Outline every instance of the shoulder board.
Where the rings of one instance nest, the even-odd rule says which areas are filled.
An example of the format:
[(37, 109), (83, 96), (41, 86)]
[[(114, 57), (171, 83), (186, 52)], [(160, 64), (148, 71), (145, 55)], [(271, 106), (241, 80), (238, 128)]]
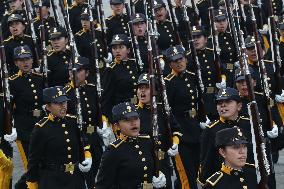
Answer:
[(219, 171), (215, 173), (206, 180), (206, 182), (210, 184), (211, 186), (215, 186), (218, 182), (223, 176), (223, 173)]
[(204, 1), (206, 0), (200, 0), (196, 3), (199, 4), (200, 4)]
[(186, 71), (186, 72), (192, 75), (194, 75), (196, 74), (187, 70)]
[(84, 31), (85, 30), (80, 30), (80, 31), (75, 34), (75, 35), (79, 36), (83, 35)]
[(213, 128), (216, 124), (220, 122), (220, 120), (218, 120), (216, 121), (210, 125), (206, 127), (209, 128)]
[(250, 120), (250, 118), (242, 116), (240, 116), (240, 119), (246, 120)]
[(271, 60), (264, 60), (264, 62), (269, 63), (273, 63), (273, 61)]
[(110, 68), (114, 68), (116, 65), (115, 61), (114, 63), (113, 61), (109, 66)]
[(263, 95), (263, 93), (261, 92), (255, 92), (257, 91), (253, 92), (258, 95)]
[(9, 36), (8, 38), (3, 41), (6, 42), (7, 42), (11, 40), (12, 38), (13, 40), (13, 36)]
[(175, 75), (173, 74), (169, 74), (169, 75), (165, 77), (165, 80), (169, 81), (174, 78)]
[(256, 168), (255, 164), (252, 164), (246, 163), (244, 164), (250, 167)]
[(26, 35), (25, 33), (24, 37), (33, 38), (29, 35)]
[(39, 21), (41, 19), (37, 16), (38, 17), (34, 18), (34, 22)]
[(64, 88), (65, 92), (68, 93), (72, 88), (73, 87), (69, 84), (71, 83), (69, 83), (65, 85)]
[(73, 118), (73, 119), (77, 119), (77, 117), (75, 115), (67, 114), (66, 117)]
[(138, 138), (149, 139), (150, 139), (150, 136), (145, 134), (142, 134), (138, 136)]
[(139, 2), (139, 0), (134, 0), (133, 4), (134, 3), (135, 4)]
[(51, 56), (55, 51), (54, 50), (50, 50), (47, 54), (47, 56)]
[(87, 83), (87, 86), (96, 87), (96, 85), (92, 83)]
[(35, 125), (39, 127), (43, 127), (47, 122), (49, 120), (48, 117), (45, 117), (42, 119), (37, 123)]
[(117, 148), (125, 141), (121, 139), (117, 139), (117, 140), (111, 143), (110, 145), (114, 147), (115, 148)]
[(208, 50), (214, 51), (214, 49), (206, 47), (207, 51)]
[(186, 56), (190, 55), (191, 53), (190, 49), (189, 51), (186, 52)]
[(11, 80), (11, 81), (16, 79), (20, 76), (17, 74), (15, 74), (11, 76), (10, 75), (9, 80)]
[(42, 75), (44, 74), (40, 73), (33, 71), (32, 74), (39, 76), (44, 76)]
[(112, 15), (108, 17), (107, 16), (106, 20), (109, 20), (113, 18), (115, 16)]

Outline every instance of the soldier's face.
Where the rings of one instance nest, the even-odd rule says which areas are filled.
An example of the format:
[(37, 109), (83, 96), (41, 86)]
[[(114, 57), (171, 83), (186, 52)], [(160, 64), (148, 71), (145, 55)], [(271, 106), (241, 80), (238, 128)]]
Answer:
[(120, 61), (123, 60), (124, 60), (128, 59), (128, 55), (130, 51), (130, 49), (129, 49), (124, 45), (116, 45), (112, 46), (112, 53), (114, 57), (115, 58)]
[(240, 169), (245, 165), (247, 157), (247, 148), (246, 144), (238, 144), (240, 145), (227, 146), (224, 148), (220, 148), (219, 151), (220, 155), (225, 159), (225, 165), (226, 165), (232, 168), (240, 170)]
[(175, 61), (172, 61), (170, 64), (170, 66), (175, 72), (179, 73), (183, 72), (186, 68), (187, 63), (187, 59), (184, 57), (182, 58), (181, 58)]
[(146, 32), (147, 28), (145, 27), (147, 27), (145, 22), (140, 22), (133, 24), (133, 28), (135, 36), (144, 36)]
[(155, 11), (155, 15), (156, 19), (158, 22), (163, 21), (165, 21), (167, 18), (167, 11), (165, 7), (161, 7), (154, 10)]
[[(42, 6), (42, 15), (45, 19), (49, 14), (49, 8), (45, 6)], [(35, 9), (38, 16), (40, 15), (39, 8), (40, 7), (36, 7)]]
[(14, 0), (8, 4), (10, 5), (9, 6), (12, 11), (19, 10), (23, 9), (22, 8), (23, 0)]
[(53, 115), (59, 118), (62, 118), (66, 116), (67, 112), (67, 100), (66, 102), (56, 103), (50, 103), (46, 105), (46, 109)]
[(225, 119), (226, 120), (235, 120), (237, 118), (239, 110), (240, 112), (242, 105), (243, 104), (236, 102), (238, 101), (232, 100), (221, 100), (217, 102), (217, 110), (219, 114), (219, 116)]
[(15, 63), (16, 65), (19, 69), (20, 70), (24, 73), (28, 73), (30, 72), (32, 68), (33, 60), (32, 58), (26, 58), (24, 59), (19, 59), (15, 60)]
[(90, 28), (90, 21), (86, 20), (81, 20), (81, 24), (83, 29), (85, 29), (89, 30)]
[(15, 36), (20, 36), (24, 34), (25, 26), (22, 22), (18, 21), (15, 21), (9, 24), (9, 29), (12, 35)]
[(220, 20), (222, 21), (214, 22), (216, 23), (216, 27), (218, 32), (222, 32), (222, 33), (226, 31), (228, 26), (228, 22), (226, 18), (225, 20)]
[(201, 50), (201, 49), (205, 48), (205, 47), (207, 43), (207, 38), (203, 35), (198, 35), (193, 37), (194, 41), (194, 45), (197, 50)]
[[(75, 79), (76, 83), (76, 86), (79, 86), (85, 83), (85, 81), (88, 76), (89, 72), (84, 69), (79, 69), (76, 74), (76, 81)], [(69, 71), (70, 80), (72, 81), (73, 79), (73, 75), (72, 71)]]
[(122, 134), (130, 137), (137, 137), (139, 133), (140, 129), (140, 121), (139, 117), (130, 117), (132, 118), (121, 120), (119, 121), (117, 125), (121, 131)]
[(246, 48), (246, 53), (248, 57), (249, 60), (253, 62), (259, 61), (258, 60), (257, 53), (255, 48), (253, 47), (248, 47), (250, 48)]
[(114, 14), (117, 15), (121, 15), (123, 13), (124, 5), (122, 2), (121, 4), (119, 4), (111, 5), (111, 9), (112, 9)]
[(145, 84), (142, 84), (138, 86), (137, 95), (137, 96), (139, 100), (139, 102), (143, 103), (144, 104), (150, 104), (150, 90), (149, 85)]
[[(236, 84), (237, 89), (239, 92), (240, 96), (247, 97), (248, 95), (248, 89), (247, 85), (246, 80), (239, 80), (241, 81), (237, 81)], [(253, 79), (252, 78), (253, 86), (257, 85), (256, 84), (256, 81)]]
[(52, 47), (54, 51), (58, 52), (63, 51), (66, 49), (66, 44), (67, 46), (68, 40), (64, 37), (59, 37), (61, 38), (52, 39), (51, 42)]

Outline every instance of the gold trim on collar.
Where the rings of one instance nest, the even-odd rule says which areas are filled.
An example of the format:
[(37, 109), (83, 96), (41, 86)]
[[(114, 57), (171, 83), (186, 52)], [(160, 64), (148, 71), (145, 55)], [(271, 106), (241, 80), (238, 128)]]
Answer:
[(49, 120), (53, 122), (55, 118), (55, 116), (50, 113), (49, 112), (48, 119)]
[(227, 174), (230, 175), (231, 175), (231, 171), (234, 169), (228, 166), (224, 165), (224, 163), (222, 163), (221, 171), (222, 171)]
[(143, 108), (144, 106), (144, 104), (143, 103), (139, 101), (137, 105), (139, 108)]

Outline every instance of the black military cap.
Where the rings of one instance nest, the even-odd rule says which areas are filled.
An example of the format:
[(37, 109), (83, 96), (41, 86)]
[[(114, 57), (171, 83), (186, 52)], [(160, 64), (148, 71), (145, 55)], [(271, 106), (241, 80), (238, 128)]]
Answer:
[[(90, 20), (89, 10), (86, 8), (84, 10), (83, 8), (80, 16), (81, 21), (82, 20)], [(95, 21), (97, 18), (97, 14), (95, 10), (93, 9), (91, 9), (93, 18)]]
[(177, 46), (169, 47), (166, 51), (166, 57), (170, 62), (175, 61), (185, 56), (185, 50), (182, 45), (175, 45)]
[(247, 139), (244, 135), (241, 129), (237, 127), (232, 127), (234, 128), (226, 128), (221, 130), (216, 133), (215, 141), (215, 145), (216, 147), (227, 146), (237, 145), (242, 144), (246, 144), (248, 143)]
[(203, 35), (206, 36), (206, 32), (204, 28), (205, 27), (199, 26), (193, 26), (192, 29), (192, 35), (195, 36)]
[(227, 87), (228, 88), (220, 89), (217, 95), (216, 100), (217, 102), (223, 100), (236, 100), (234, 101), (240, 102), (241, 99), (240, 98), (238, 91), (236, 89)]
[(153, 5), (153, 9), (157, 9), (162, 7), (166, 7), (165, 2), (164, 4), (163, 0), (154, 0)]
[(56, 87), (45, 88), (43, 91), (43, 101), (46, 103), (59, 103), (68, 101), (69, 99), (66, 94), (65, 90), (64, 90), (63, 86), (54, 86)]
[(215, 20), (216, 22), (224, 20), (228, 18), (227, 15), (226, 10), (222, 9), (219, 9), (215, 11)]
[[(42, 0), (42, 6), (49, 7), (50, 7), (50, 1), (48, 0)], [(34, 4), (35, 7), (39, 7), (39, 1), (37, 0)]]
[(49, 33), (49, 38), (50, 40), (55, 39), (62, 37), (67, 37), (67, 33), (65, 29), (61, 27), (54, 27), (53, 29), (52, 27), (50, 34)]
[(88, 70), (89, 68), (89, 60), (88, 58), (79, 56), (80, 57), (76, 57), (75, 59), (75, 63), (74, 66), (77, 70), (83, 69)]
[(116, 122), (117, 122), (124, 119), (128, 119), (132, 117), (139, 117), (139, 115), (136, 110), (136, 108), (133, 103), (127, 102), (123, 102), (125, 103), (121, 103), (114, 106), (112, 110), (113, 117), (113, 121)]
[[(245, 80), (245, 74), (243, 70), (239, 68), (235, 70), (235, 82), (243, 80)], [(253, 69), (249, 67), (249, 71), (252, 78), (255, 79), (256, 79), (256, 75)]]
[(23, 45), (25, 46), (19, 46), (14, 49), (14, 53), (13, 56), (14, 60), (17, 59), (21, 59), (32, 58), (32, 53), (30, 49), (27, 45)]
[(135, 13), (137, 14), (132, 15), (131, 20), (133, 24), (141, 22), (146, 22), (146, 18), (144, 14), (139, 13)]
[(110, 44), (111, 46), (116, 45), (124, 45), (128, 46), (129, 45), (129, 41), (128, 37), (124, 34), (118, 34), (113, 36), (111, 44)]
[(8, 18), (8, 24), (13, 23), (11, 22), (19, 21), (23, 23), (24, 24), (25, 24), (22, 16), (18, 14), (11, 14)]
[(256, 40), (254, 36), (248, 35), (245, 40), (245, 47), (248, 48), (254, 47), (256, 43)]
[(124, 2), (124, 0), (110, 0), (110, 5), (123, 4)]
[(143, 85), (144, 84), (149, 85), (150, 83), (149, 78), (149, 74), (148, 73), (144, 73), (140, 75), (138, 79), (137, 85)]

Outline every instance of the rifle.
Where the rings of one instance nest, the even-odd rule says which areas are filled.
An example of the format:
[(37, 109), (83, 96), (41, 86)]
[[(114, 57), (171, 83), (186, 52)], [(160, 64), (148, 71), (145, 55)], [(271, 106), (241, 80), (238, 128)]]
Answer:
[(219, 46), (218, 37), (218, 33), (216, 32), (216, 28), (214, 20), (215, 16), (214, 15), (214, 10), (213, 1), (211, 0), (209, 0), (210, 7), (208, 8), (209, 10), (210, 19), (211, 25), (210, 23), (211, 29), (212, 38), (214, 53), (214, 64), (217, 71), (217, 82), (221, 82), (222, 81), (221, 74), (220, 57), (220, 52), (221, 50)]
[[(133, 24), (131, 20), (130, 20), (128, 24), (129, 31), (131, 39), (131, 41), (133, 52), (134, 57), (137, 63), (138, 66), (139, 64), (138, 70), (140, 70), (140, 73), (143, 69), (143, 67), (144, 65), (142, 61), (138, 42), (133, 30)], [(125, 3), (126, 11), (126, 12), (130, 19), (131, 18), (130, 15), (130, 9), (128, 3)]]
[(48, 87), (48, 73), (47, 56), (47, 51), (46, 47), (45, 30), (43, 17), (42, 12), (42, 0), (39, 0), (39, 10), (40, 26), (40, 33), (42, 48), (42, 63), (41, 68), (42, 66), (42, 71), (44, 78), (43, 76), (44, 82), (44, 86), (47, 87)]
[(100, 26), (101, 24), (102, 32), (102, 36), (103, 42), (106, 52), (107, 53), (103, 53), (107, 55), (109, 51), (108, 48), (107, 40), (106, 36), (107, 30), (108, 28), (106, 27), (105, 18), (103, 5), (102, 0), (96, 0), (96, 4), (99, 15), (98, 15)]
[(57, 9), (54, 3), (54, 0), (50, 0), (51, 6), (53, 13), (55, 19), (56, 27), (59, 26), (58, 20)]
[(199, 19), (199, 12), (195, 2), (195, 0), (191, 0), (191, 5), (194, 11), (194, 16), (195, 20), (194, 18), (194, 23), (192, 24), (197, 25), (198, 25)]
[(135, 9), (134, 2), (131, 0), (130, 1), (130, 5), (131, 15), (134, 15), (135, 13)]

